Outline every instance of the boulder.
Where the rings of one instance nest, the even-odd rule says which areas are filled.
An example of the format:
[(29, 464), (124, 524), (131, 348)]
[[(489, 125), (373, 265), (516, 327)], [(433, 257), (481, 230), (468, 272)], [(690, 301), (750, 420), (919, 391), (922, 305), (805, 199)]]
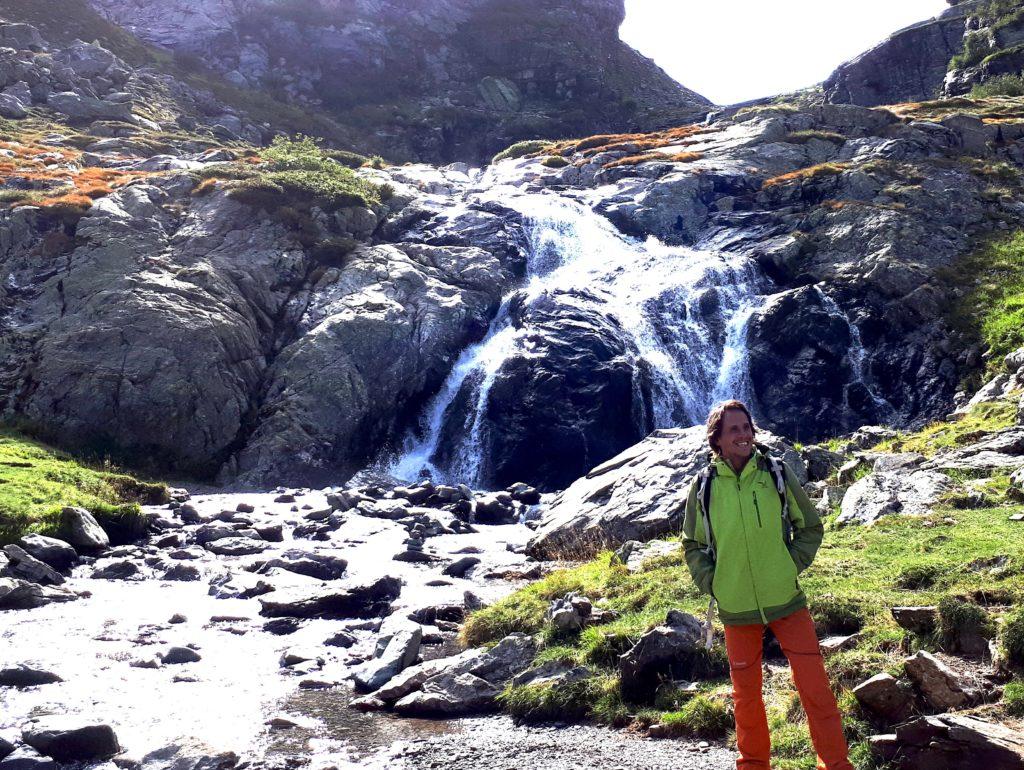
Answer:
[(586, 667), (576, 665), (566, 661), (547, 661), (539, 666), (525, 670), (511, 679), (510, 684), (514, 686), (532, 685), (558, 687), (586, 680), (593, 676), (593, 672)]
[(275, 592), (271, 598), (260, 598), (261, 614), (268, 617), (291, 617), (360, 618), (377, 617), (387, 614), (391, 603), (399, 596), (401, 589), (401, 580), (388, 576), (368, 584), (358, 584), (346, 587), (324, 587), (316, 589), (296, 589)]
[(0, 577), (0, 610), (34, 609), (51, 603), (72, 601), (79, 598), (77, 594), (63, 587), (48, 587), (27, 581), (11, 578)]
[(18, 50), (27, 50), (39, 51), (45, 47), (44, 41), (38, 29), (30, 24), (5, 22), (0, 25), (0, 45)]
[(892, 607), (891, 612), (894, 620), (903, 628), (919, 635), (926, 635), (934, 632), (938, 623), (938, 606), (930, 606), (904, 607)]
[(704, 678), (713, 673), (713, 666), (706, 654), (703, 643), (703, 631), (700, 621), (692, 615), (672, 609), (668, 614), (664, 625), (658, 626), (644, 634), (631, 649), (619, 658), (619, 668), (622, 696), (629, 701), (641, 703), (651, 702), (660, 683), (677, 679), (692, 681)]
[(80, 716), (60, 716), (44, 718), (31, 723), (22, 730), (22, 740), (42, 754), (51, 757), (59, 762), (74, 762), (106, 759), (120, 752), (120, 747), (113, 729), (108, 725), (89, 720)]
[(276, 568), (325, 581), (340, 579), (344, 574), (348, 565), (347, 560), (325, 553), (309, 552), (293, 549), (284, 552), (280, 555), (261, 564), (256, 571), (261, 574)]
[(45, 670), (34, 668), (26, 664), (21, 664), (11, 667), (0, 669), (0, 686), (6, 686), (22, 688), (54, 683), (64, 681), (61, 677), (54, 673)]
[(189, 582), (199, 580), (202, 574), (198, 568), (192, 565), (179, 563), (171, 566), (165, 570), (162, 576), (162, 580), (184, 582)]
[(261, 553), (271, 546), (266, 543), (257, 539), (246, 537), (228, 537), (204, 544), (204, 548), (214, 554), (225, 556), (243, 556)]
[(981, 695), (967, 678), (958, 674), (930, 653), (922, 650), (904, 661), (904, 670), (930, 706), (940, 712), (963, 708), (981, 701)]
[(468, 571), (480, 563), (480, 559), (473, 556), (464, 556), (448, 564), (442, 571), (443, 574), (452, 577), (463, 578)]
[(381, 687), (414, 662), (418, 655), (422, 638), (422, 628), (419, 624), (403, 618), (399, 618), (394, 621), (390, 619), (383, 625), (377, 640), (374, 658), (369, 661), (355, 673), (354, 680), (357, 687), (364, 692), (371, 692)]
[(945, 714), (938, 716), (924, 716), (897, 726), (894, 734), (885, 741), (872, 742), (872, 752), (883, 761), (898, 759), (897, 767), (901, 770), (974, 770), (980, 767), (1004, 770), (1019, 770), (1024, 767), (1024, 739), (1019, 731), (1009, 726), (988, 721), (979, 717), (957, 714)]
[(652, 540), (645, 543), (639, 541), (631, 540), (623, 544), (615, 553), (616, 558), (632, 573), (642, 571), (645, 563), (650, 560), (668, 556), (679, 555), (683, 554), (683, 544), (678, 541)]
[(587, 597), (580, 595), (575, 592), (570, 592), (563, 597), (552, 600), (545, 614), (546, 620), (552, 624), (556, 632), (563, 633), (573, 632), (582, 629), (593, 610), (592, 603)]
[(877, 473), (870, 473), (852, 484), (843, 498), (840, 514), (836, 520), (837, 524), (871, 524), (886, 515), (924, 515), (937, 503), (941, 496), (955, 487), (955, 482), (945, 474), (929, 470), (910, 471), (888, 471)]
[(141, 570), (136, 562), (128, 559), (119, 559), (115, 560), (110, 560), (98, 567), (93, 571), (91, 576), (95, 579), (114, 580), (126, 580), (141, 577)]
[(20, 745), (0, 761), (0, 770), (56, 770), (57, 766), (54, 760), (41, 754), (31, 747), (26, 745)]
[(819, 446), (810, 446), (801, 451), (801, 456), (807, 467), (809, 481), (825, 481), (844, 463), (844, 455), (829, 450)]
[(15, 749), (15, 745), (0, 735), (0, 760), (2, 760), (12, 753)]
[(0, 96), (0, 117), (11, 119), (21, 119), (26, 117), (28, 113), (26, 106), (22, 101), (15, 96), (10, 94), (2, 93)]
[(249, 573), (230, 573), (215, 577), (210, 582), (209, 595), (222, 599), (246, 599), (260, 596), (275, 591), (275, 587), (267, 581)]
[(423, 685), (421, 690), (406, 696), (394, 704), (394, 711), (405, 716), (434, 717), (449, 717), (491, 712), (497, 709), (497, 695), (501, 692), (500, 688), (481, 678), (469, 673), (460, 674), (444, 674), (428, 679)]
[(196, 529), (194, 536), (197, 543), (203, 545), (223, 539), (230, 538), (234, 538), (239, 536), (239, 532), (236, 528), (224, 523), (209, 523), (201, 526)]
[(110, 102), (72, 91), (51, 93), (47, 98), (47, 106), (73, 120), (91, 121), (96, 120), (116, 120), (130, 122), (132, 118), (132, 106), (131, 102), (123, 103)]
[(201, 655), (195, 650), (189, 647), (175, 646), (168, 648), (160, 657), (164, 665), (173, 665), (197, 662), (202, 659)]
[(906, 683), (898, 680), (886, 673), (881, 673), (861, 683), (853, 689), (853, 693), (861, 706), (887, 723), (892, 724), (904, 721), (912, 715), (914, 708), (915, 696), (912, 688)]
[(33, 533), (21, 537), (18, 542), (21, 547), (35, 558), (47, 564), (54, 569), (60, 571), (68, 569), (78, 562), (78, 554), (70, 544), (62, 540)]
[(64, 583), (64, 577), (52, 567), (33, 556), (17, 545), (11, 544), (4, 547), (3, 551), (9, 562), (4, 571), (11, 577), (19, 578), (43, 585), (60, 585)]
[(91, 551), (98, 551), (109, 547), (110, 543), (109, 537), (96, 520), (87, 510), (79, 507), (66, 507), (62, 509), (59, 530), (62, 538), (78, 550)]

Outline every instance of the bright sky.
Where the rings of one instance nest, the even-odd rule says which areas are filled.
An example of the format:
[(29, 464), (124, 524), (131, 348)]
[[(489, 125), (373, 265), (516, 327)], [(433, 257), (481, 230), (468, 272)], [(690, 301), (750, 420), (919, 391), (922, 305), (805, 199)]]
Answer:
[(903, 27), (933, 17), (949, 6), (946, 0), (717, 0), (626, 0), (626, 19), (620, 30), (621, 39), (652, 59), (680, 83), (719, 104), (728, 104), (803, 88), (824, 80), (837, 65), (856, 56)]

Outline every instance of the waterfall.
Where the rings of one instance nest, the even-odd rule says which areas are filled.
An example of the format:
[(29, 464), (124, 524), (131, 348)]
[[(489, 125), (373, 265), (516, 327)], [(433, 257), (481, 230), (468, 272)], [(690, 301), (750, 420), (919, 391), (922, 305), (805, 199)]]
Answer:
[[(425, 409), (417, 427), (407, 436), (401, 454), (388, 469), (395, 477), (413, 480), (425, 473), (435, 480), (479, 485), (486, 441), (485, 410), (488, 396), (504, 362), (515, 356), (533, 356), (525, 340), (530, 327), (515, 328), (509, 307), (554, 297), (560, 302), (584, 303), (617, 320), (634, 351), (634, 405), (622, 405), (638, 412), (640, 368), (647, 378), (654, 423), (645, 429), (701, 423), (716, 401), (750, 396), (745, 335), (750, 318), (763, 301), (766, 286), (755, 264), (749, 259), (712, 250), (668, 246), (651, 237), (645, 241), (624, 236), (608, 220), (577, 201), (549, 193), (527, 193), (508, 187), (490, 194), (522, 215), (528, 238), (526, 273), (523, 284), (505, 296), (485, 338), (463, 351), (439, 392)], [(458, 445), (440, 449), (446, 435)], [(462, 398), (462, 409), (452, 408)]]
[(880, 416), (892, 415), (896, 410), (888, 401), (878, 394), (877, 389), (870, 384), (866, 378), (867, 353), (864, 347), (859, 329), (833, 298), (828, 295), (818, 286), (813, 287), (820, 298), (823, 306), (830, 316), (842, 319), (849, 329), (851, 342), (847, 355), (852, 377), (843, 387), (843, 405), (850, 412), (849, 391), (852, 385), (858, 384), (862, 386), (870, 397)]

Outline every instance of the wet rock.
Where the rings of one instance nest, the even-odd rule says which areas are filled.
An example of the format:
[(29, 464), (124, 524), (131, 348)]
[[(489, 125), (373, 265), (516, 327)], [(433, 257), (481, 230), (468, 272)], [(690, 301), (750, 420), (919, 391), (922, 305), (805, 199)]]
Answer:
[(49, 671), (35, 668), (25, 664), (20, 664), (13, 667), (0, 669), (0, 686), (22, 688), (48, 684), (63, 681), (61, 677)]
[(138, 565), (133, 561), (126, 559), (112, 560), (94, 570), (91, 576), (95, 579), (114, 580), (127, 580), (140, 577), (141, 571)]
[(29, 746), (23, 745), (15, 749), (0, 761), (0, 770), (56, 770), (57, 764), (51, 759), (41, 754)]
[(31, 533), (22, 537), (18, 542), (25, 551), (54, 569), (60, 571), (66, 570), (77, 563), (78, 555), (72, 546), (65, 541), (33, 533)]
[(2, 760), (12, 753), (15, 749), (14, 744), (7, 740), (2, 736), (0, 736), (0, 760)]
[(907, 684), (898, 680), (886, 673), (881, 673), (857, 685), (853, 690), (854, 695), (863, 707), (889, 724), (893, 724), (904, 721), (911, 716), (914, 710), (915, 695), (912, 688)]
[(957, 673), (928, 652), (922, 650), (904, 661), (904, 669), (930, 706), (940, 712), (952, 710), (975, 704), (981, 700), (981, 694), (974, 688), (969, 680)]
[(348, 565), (347, 560), (325, 553), (309, 552), (298, 550), (288, 550), (280, 555), (259, 565), (256, 571), (263, 574), (272, 569), (277, 568), (325, 581), (340, 579), (344, 574)]
[(411, 547), (394, 555), (392, 560), (409, 563), (417, 563), (428, 564), (440, 561), (440, 557)]
[(324, 641), (324, 645), (345, 648), (350, 648), (357, 642), (356, 637), (344, 630), (333, 635)]
[(195, 532), (194, 536), (197, 543), (204, 545), (222, 539), (238, 537), (238, 530), (235, 528), (226, 524), (220, 524), (213, 523), (200, 526)]
[(354, 618), (377, 617), (387, 614), (391, 602), (399, 596), (402, 583), (395, 577), (383, 577), (372, 583), (339, 588), (324, 587), (316, 589), (296, 589), (275, 592), (271, 598), (260, 598), (261, 614), (268, 617), (299, 617)]
[(190, 581), (198, 581), (201, 577), (201, 573), (199, 569), (192, 565), (179, 563), (171, 566), (165, 570), (162, 576), (162, 580), (187, 582)]
[(109, 547), (111, 540), (95, 519), (87, 510), (77, 507), (66, 507), (62, 509), (59, 529), (62, 538), (79, 550), (92, 551), (99, 551)]
[(246, 599), (263, 595), (275, 591), (275, 587), (267, 581), (249, 573), (239, 573), (235, 574), (226, 574), (213, 578), (210, 583), (209, 595), (223, 599), (231, 599), (235, 598)]
[(31, 555), (19, 546), (11, 544), (4, 547), (3, 551), (8, 560), (8, 565), (3, 569), (7, 576), (19, 578), (43, 585), (60, 585), (64, 583), (64, 577), (52, 567)]
[(928, 512), (941, 496), (952, 489), (956, 485), (949, 477), (936, 471), (920, 470), (908, 473), (904, 471), (891, 471), (869, 474), (854, 483), (844, 496), (837, 524), (871, 524), (886, 515), (922, 515)]
[(296, 632), (301, 626), (300, 622), (293, 618), (277, 618), (263, 623), (263, 630), (274, 635), (289, 635)]
[(535, 505), (541, 502), (541, 493), (535, 488), (522, 482), (516, 482), (508, 487), (507, 490), (515, 501), (527, 505)]
[(694, 616), (673, 609), (668, 614), (665, 624), (657, 627), (643, 635), (631, 649), (620, 657), (619, 666), (621, 689), (624, 698), (633, 702), (648, 702), (653, 698), (658, 685), (666, 678), (691, 681), (703, 678), (712, 673), (710, 662), (704, 654), (702, 626)]
[(197, 662), (202, 659), (201, 655), (196, 651), (189, 647), (174, 646), (169, 648), (161, 657), (162, 662), (166, 665), (173, 665)]
[(478, 496), (475, 500), (474, 513), (474, 521), (486, 524), (512, 524), (518, 520), (512, 496), (507, 492), (497, 492)]
[(187, 617), (180, 613), (175, 613), (169, 618), (168, 623), (173, 624), (179, 624), (187, 622)]
[(267, 543), (247, 537), (228, 537), (205, 543), (204, 548), (214, 554), (225, 556), (241, 556), (261, 553), (269, 547)]
[(406, 716), (435, 717), (447, 717), (490, 712), (497, 709), (497, 696), (501, 690), (486, 680), (469, 673), (460, 674), (444, 674), (427, 680), (420, 691), (411, 694), (394, 703), (395, 712)]
[(262, 525), (256, 524), (254, 529), (260, 537), (267, 542), (278, 543), (283, 541), (283, 525), (279, 524)]
[(299, 648), (291, 648), (283, 653), (280, 659), (280, 665), (283, 667), (293, 667), (303, 663), (310, 662), (315, 663), (317, 668), (323, 667), (324, 659), (317, 651), (311, 649)]
[(900, 607), (891, 607), (891, 614), (899, 626), (918, 635), (926, 635), (931, 633), (936, 629), (938, 622), (938, 607), (934, 606)]
[(237, 754), (215, 749), (194, 739), (186, 738), (153, 751), (143, 756), (140, 762), (142, 770), (232, 770), (240, 763)]
[(399, 618), (394, 620), (390, 619), (383, 625), (377, 640), (374, 657), (355, 673), (354, 680), (357, 687), (364, 692), (371, 692), (378, 689), (415, 661), (418, 655), (422, 638), (422, 626), (406, 619)]
[(463, 578), (468, 571), (480, 563), (481, 559), (471, 556), (465, 556), (454, 561), (445, 567), (442, 571), (443, 574), (452, 577)]
[(109, 725), (96, 723), (79, 716), (60, 716), (41, 719), (26, 726), (22, 732), (22, 740), (27, 744), (43, 754), (61, 762), (84, 761), (106, 759), (118, 753), (120, 748), (116, 735)]
[(180, 533), (171, 533), (153, 541), (153, 546), (157, 548), (166, 549), (178, 549), (185, 545), (185, 537)]
[(235, 510), (240, 513), (251, 513), (255, 512), (255, 507), (251, 504), (241, 502), (237, 504), (237, 505)]

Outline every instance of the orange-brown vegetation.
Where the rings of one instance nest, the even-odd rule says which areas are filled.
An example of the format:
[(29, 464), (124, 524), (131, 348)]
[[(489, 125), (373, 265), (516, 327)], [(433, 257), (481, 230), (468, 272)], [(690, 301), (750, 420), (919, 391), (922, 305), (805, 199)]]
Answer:
[(576, 140), (568, 140), (557, 143), (544, 151), (550, 154), (559, 154), (563, 155), (580, 154), (586, 157), (605, 152), (623, 151), (637, 153), (680, 143), (684, 140), (699, 134), (706, 133), (712, 130), (702, 125), (692, 124), (664, 130), (647, 133), (613, 134), (596, 135)]
[(625, 166), (633, 166), (648, 162), (663, 162), (686, 163), (692, 162), (698, 160), (704, 156), (699, 152), (693, 152), (685, 151), (669, 155), (664, 153), (655, 152), (638, 155), (628, 156), (605, 164), (603, 168), (611, 168)]
[(822, 163), (770, 178), (763, 183), (764, 188), (787, 184), (791, 182), (798, 182), (841, 174), (849, 165), (848, 163)]

